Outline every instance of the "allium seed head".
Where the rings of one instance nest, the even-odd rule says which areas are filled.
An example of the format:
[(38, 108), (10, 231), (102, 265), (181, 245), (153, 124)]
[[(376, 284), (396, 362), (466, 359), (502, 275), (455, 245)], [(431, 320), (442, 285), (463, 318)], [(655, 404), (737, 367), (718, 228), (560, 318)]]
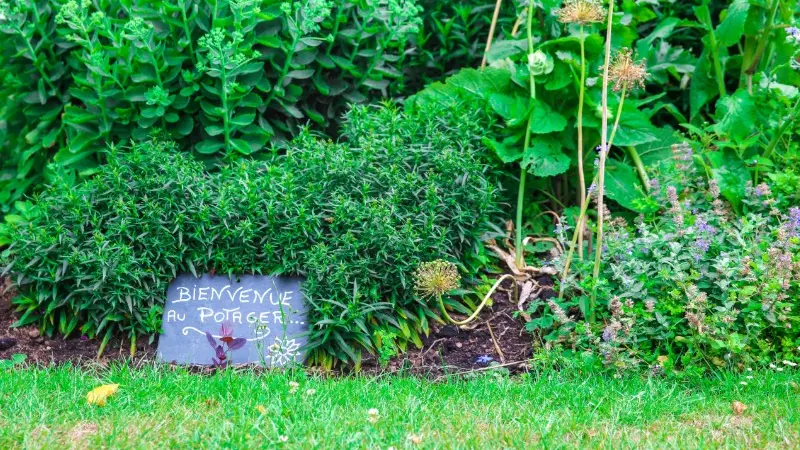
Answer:
[(615, 57), (609, 68), (609, 79), (614, 82), (613, 90), (618, 91), (622, 89), (623, 85), (631, 89), (638, 87), (644, 88), (644, 81), (648, 75), (644, 62), (634, 62), (631, 49), (623, 48)]
[(417, 270), (416, 275), (415, 288), (418, 294), (424, 297), (436, 297), (447, 293), (459, 287), (460, 283), (460, 276), (457, 268), (453, 263), (441, 260), (422, 263)]
[(562, 8), (555, 11), (559, 21), (563, 23), (586, 24), (601, 22), (606, 18), (606, 12), (601, 2), (597, 0), (567, 0)]

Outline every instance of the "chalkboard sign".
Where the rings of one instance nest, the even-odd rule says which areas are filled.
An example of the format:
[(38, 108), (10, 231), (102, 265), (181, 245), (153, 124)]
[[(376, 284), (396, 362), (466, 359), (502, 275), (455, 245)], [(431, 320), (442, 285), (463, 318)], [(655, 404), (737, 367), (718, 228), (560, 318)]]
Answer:
[(163, 317), (162, 333), (159, 339), (157, 355), (161, 361), (188, 364), (225, 366), (231, 364), (259, 363), (269, 367), (279, 367), (302, 362), (308, 327), (306, 306), (300, 291), (300, 279), (293, 277), (278, 277), (247, 275), (232, 278), (206, 274), (199, 278), (186, 274), (178, 276), (169, 286)]

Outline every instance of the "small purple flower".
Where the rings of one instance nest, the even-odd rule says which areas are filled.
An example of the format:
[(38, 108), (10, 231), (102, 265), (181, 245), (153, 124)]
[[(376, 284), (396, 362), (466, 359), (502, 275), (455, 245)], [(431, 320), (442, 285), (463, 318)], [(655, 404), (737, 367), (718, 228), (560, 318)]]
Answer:
[(83, 334), (80, 338), (81, 341), (87, 341), (89, 339), (88, 336), (84, 335)]
[(713, 226), (709, 225), (705, 219), (701, 218), (697, 218), (695, 222), (695, 226), (696, 226), (699, 232), (711, 234), (715, 232), (716, 230)]
[(698, 253), (695, 254), (695, 262), (699, 262), (703, 255), (708, 251), (710, 247), (710, 242), (706, 239), (700, 238), (695, 241), (694, 246)]
[(789, 221), (792, 225), (792, 226), (796, 228), (800, 228), (800, 207), (791, 207), (790, 210)]
[(605, 153), (609, 152), (608, 151), (608, 145), (606, 144), (600, 144), (595, 148), (595, 152), (599, 154), (603, 153), (605, 149)]

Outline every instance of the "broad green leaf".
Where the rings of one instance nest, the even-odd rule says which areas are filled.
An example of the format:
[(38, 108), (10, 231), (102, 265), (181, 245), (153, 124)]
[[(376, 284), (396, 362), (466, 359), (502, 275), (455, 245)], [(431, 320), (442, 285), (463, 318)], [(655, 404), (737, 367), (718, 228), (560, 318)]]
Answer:
[(715, 36), (719, 44), (728, 47), (734, 45), (740, 41), (744, 33), (745, 25), (750, 5), (750, 0), (734, 0), (728, 8), (726, 17), (718, 26), (715, 31)]
[(527, 39), (518, 39), (516, 40), (501, 40), (494, 43), (493, 44), (487, 56), (487, 61), (490, 63), (506, 58), (510, 58), (527, 53)]
[(646, 114), (634, 108), (625, 108), (622, 113), (619, 123), (619, 127), (614, 138), (612, 146), (636, 146), (657, 140), (657, 128), (653, 126)]
[(694, 118), (710, 99), (719, 94), (718, 86), (714, 77), (712, 66), (710, 62), (708, 53), (704, 50), (698, 59), (691, 79), (689, 96), (690, 102), (690, 118)]
[(719, 184), (721, 194), (737, 208), (744, 197), (747, 182), (750, 178), (750, 173), (745, 163), (736, 153), (733, 149), (727, 148), (722, 151), (708, 153), (712, 174)]
[(605, 184), (605, 195), (614, 200), (622, 206), (628, 209), (636, 211), (634, 204), (635, 200), (643, 198), (641, 183), (634, 167), (611, 158), (606, 159)]
[(643, 163), (647, 167), (652, 167), (662, 164), (666, 162), (671, 163), (673, 160), (671, 146), (679, 141), (674, 130), (667, 128), (656, 128), (655, 133), (656, 139), (650, 142), (637, 146), (636, 149)]
[(205, 154), (212, 154), (225, 147), (223, 142), (221, 142), (208, 139), (200, 142), (195, 145), (195, 149), (198, 153)]
[(242, 139), (231, 139), (231, 143), (234, 149), (238, 152), (242, 154), (247, 155), (251, 154), (254, 150), (252, 146), (246, 140)]
[(656, 25), (649, 35), (637, 41), (637, 50), (639, 54), (647, 54), (649, 49), (656, 39), (667, 39), (671, 34), (680, 21), (677, 17), (667, 17)]
[(754, 100), (745, 90), (740, 89), (733, 94), (720, 99), (717, 103), (717, 108), (715, 114), (717, 122), (714, 126), (714, 131), (724, 136), (728, 137), (735, 142), (740, 143), (746, 139), (757, 130), (756, 107)]
[(507, 69), (487, 68), (485, 69), (463, 69), (451, 77), (447, 79), (446, 83), (450, 84), (480, 98), (488, 98), (490, 94), (506, 92), (511, 88), (511, 74)]
[(541, 138), (534, 138), (530, 146), (525, 152), (523, 156), (522, 167), (535, 176), (544, 177), (548, 177), (558, 175), (567, 171), (570, 165), (570, 158), (561, 151), (561, 147), (556, 140)]
[(240, 126), (240, 127), (248, 125), (252, 123), (255, 119), (255, 113), (242, 113), (232, 117), (230, 121), (232, 125)]
[(510, 137), (503, 140), (503, 142), (498, 142), (487, 137), (483, 137), (482, 140), (483, 144), (494, 151), (501, 160), (505, 163), (512, 163), (523, 158), (522, 146), (515, 137)]
[(489, 96), (489, 103), (493, 110), (503, 118), (509, 122), (509, 125), (515, 125), (527, 119), (529, 100), (520, 96), (515, 96), (499, 93), (494, 93)]
[(533, 118), (530, 125), (531, 132), (538, 134), (543, 134), (562, 131), (566, 128), (567, 122), (564, 116), (554, 110), (546, 103), (535, 98), (534, 103)]

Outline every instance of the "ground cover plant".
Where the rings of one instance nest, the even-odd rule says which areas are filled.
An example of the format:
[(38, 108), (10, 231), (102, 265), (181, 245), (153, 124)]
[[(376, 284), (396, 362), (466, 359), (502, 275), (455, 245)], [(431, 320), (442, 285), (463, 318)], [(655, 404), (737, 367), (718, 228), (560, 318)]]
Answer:
[[(200, 376), (183, 371), (149, 367), (136, 370), (124, 365), (104, 370), (80, 370), (69, 367), (0, 370), (0, 444), (5, 448), (93, 448), (97, 447), (132, 448), (194, 447), (279, 448), (529, 448), (534, 445), (550, 448), (788, 448), (797, 443), (800, 426), (797, 399), (797, 372), (755, 371), (744, 374), (722, 373), (713, 378), (689, 381), (672, 378), (610, 377), (547, 372), (520, 379), (491, 375), (470, 379), (452, 379), (437, 383), (405, 377), (325, 379), (294, 374), (223, 371), (214, 376)], [(87, 404), (86, 394), (100, 385), (119, 384), (117, 392), (101, 407)]]
[[(420, 263), (434, 257), (457, 261), (474, 248), (494, 209), (494, 188), (476, 146), (479, 121), (443, 110), (431, 110), (424, 114), (405, 115), (393, 107), (358, 107), (348, 112), (341, 143), (314, 138), (308, 131), (302, 134), (282, 153), (267, 161), (240, 161), (211, 174), (189, 155), (176, 150), (173, 142), (147, 141), (108, 151), (108, 163), (91, 179), (71, 189), (61, 181), (37, 196), (26, 221), (11, 225), (12, 243), (4, 253), (7, 273), (22, 292), (14, 301), (21, 316), (16, 325), (35, 324), (45, 335), (78, 333), (107, 342), (117, 332), (128, 338), (133, 349), (138, 336), (154, 337), (159, 331), (166, 286), (179, 273), (303, 275), (312, 326), (308, 349), (313, 361), (328, 366), (339, 360), (358, 364), (363, 350), (372, 351), (379, 347), (403, 350), (410, 342), (421, 346), (420, 335), (427, 332), (439, 306), (414, 294), (414, 272)], [(478, 268), (466, 258), (465, 273), (473, 273)], [(463, 312), (467, 308), (449, 299), (447, 304)]]

